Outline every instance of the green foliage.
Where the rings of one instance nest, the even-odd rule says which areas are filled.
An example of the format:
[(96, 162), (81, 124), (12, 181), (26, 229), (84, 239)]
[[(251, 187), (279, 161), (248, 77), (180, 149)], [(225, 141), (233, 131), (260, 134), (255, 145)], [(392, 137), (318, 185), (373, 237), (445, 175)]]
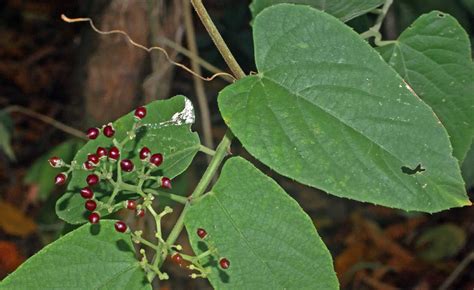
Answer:
[(253, 0), (250, 6), (251, 11), (254, 18), (262, 11), (266, 8), (281, 3), (288, 3), (308, 5), (323, 11), (336, 17), (345, 22), (370, 11), (376, 8), (384, 3), (384, 0), (355, 0), (351, 1), (343, 0), (333, 0), (329, 1), (325, 0)]
[(371, 47), (349, 28), (331, 16), (308, 7), (281, 4), (267, 9), (256, 18), (254, 25), (254, 36), (258, 74), (247, 77), (224, 89), (219, 96), (219, 107), (225, 121), (249, 152), (274, 170), (299, 182), (322, 189), (338, 196), (409, 210), (432, 212), (469, 204), (457, 161), (451, 155), (451, 146), (445, 130), (430, 108), (414, 95), (404, 82), (381, 58)]
[(0, 284), (1, 290), (14, 289), (42, 290), (47, 289), (82, 289), (86, 290), (95, 289), (152, 289), (136, 259), (132, 243), (129, 237), (114, 231), (114, 221), (103, 220), (100, 225), (84, 225), (59, 239), (43, 249), (27, 261), (12, 274), (3, 280)]
[[(147, 146), (152, 152), (164, 154), (164, 160), (160, 168), (160, 175), (173, 178), (183, 172), (190, 164), (199, 149), (200, 143), (198, 135), (190, 130), (191, 123), (194, 119), (194, 111), (190, 102), (183, 96), (177, 96), (167, 100), (152, 102), (146, 106), (148, 112), (147, 117), (144, 121), (144, 127), (139, 132), (136, 139), (132, 142), (127, 143), (124, 151), (129, 152), (130, 159), (135, 163), (141, 162), (138, 156), (138, 152), (143, 146)], [(79, 193), (80, 189), (87, 185), (85, 179), (89, 173), (85, 171), (74, 171), (69, 182), (67, 192), (57, 201), (56, 212), (60, 218), (71, 224), (78, 224), (86, 222), (86, 211), (84, 207), (84, 200)], [(76, 155), (74, 159), (78, 164), (83, 164), (87, 159), (87, 155), (96, 152), (97, 147), (101, 146), (107, 148), (112, 146), (112, 140), (102, 135), (96, 139), (89, 141)], [(133, 111), (113, 123), (116, 133), (115, 137), (119, 140), (123, 139), (133, 123)], [(93, 189), (98, 199), (107, 198), (112, 190), (109, 183), (102, 183)], [(137, 176), (136, 172), (123, 175), (124, 181), (135, 181)], [(170, 121), (177, 116), (187, 117), (188, 123), (180, 119), (175, 122)], [(108, 214), (105, 210), (101, 212), (102, 216)], [(121, 196), (124, 198), (130, 197), (130, 194)], [(184, 112), (189, 115), (184, 116)]]
[(416, 242), (416, 246), (418, 249), (418, 255), (425, 260), (434, 262), (442, 259), (451, 257), (458, 253), (464, 246), (466, 242), (466, 235), (462, 228), (454, 224), (447, 223), (429, 229), (422, 233)]
[(470, 147), (474, 134), (474, 66), (471, 60), (471, 45), (467, 34), (455, 19), (449, 15), (436, 11), (420, 16), (408, 29), (403, 32), (395, 43), (380, 49), (383, 56), (408, 83), (423, 101), (430, 105), (448, 131), (453, 148), (453, 154), (461, 163)]
[(11, 160), (15, 160), (15, 157), (14, 152), (11, 146), (11, 137), (13, 129), (13, 125), (11, 120), (9, 116), (6, 112), (0, 111), (0, 150), (4, 152), (7, 157)]
[(466, 188), (470, 188), (474, 186), (474, 143), (473, 143), (464, 160), (464, 162), (462, 166), (462, 174), (464, 179), (466, 183)]
[[(294, 200), (274, 181), (262, 173), (246, 160), (238, 157), (227, 160), (218, 180), (210, 192), (199, 202), (192, 206), (186, 217), (185, 223), (194, 251), (198, 254), (202, 253), (204, 244), (196, 235), (197, 228), (206, 228), (208, 233), (206, 240), (218, 249), (219, 255), (227, 257), (231, 264), (230, 268), (224, 271), (214, 266), (208, 280), (218, 289), (338, 289), (338, 283), (333, 268), (331, 256), (318, 235), (311, 220)], [(218, 256), (206, 260), (204, 264), (216, 265)]]
[(49, 165), (48, 160), (51, 157), (56, 156), (60, 156), (65, 162), (69, 163), (72, 161), (75, 154), (84, 144), (83, 140), (71, 139), (57, 146), (36, 160), (30, 168), (25, 176), (24, 181), (27, 184), (36, 184), (38, 187), (38, 198), (41, 200), (46, 200), (55, 188), (54, 177), (61, 172), (61, 169), (53, 168)]

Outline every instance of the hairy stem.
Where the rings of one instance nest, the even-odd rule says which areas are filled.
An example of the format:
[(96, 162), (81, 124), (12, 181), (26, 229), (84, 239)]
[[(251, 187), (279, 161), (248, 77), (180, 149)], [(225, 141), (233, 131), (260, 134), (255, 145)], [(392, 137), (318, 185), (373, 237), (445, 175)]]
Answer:
[(220, 34), (212, 20), (209, 15), (201, 0), (190, 0), (195, 10), (209, 34), (217, 48), (232, 72), (237, 79), (243, 78), (246, 75), (232, 54), (230, 50)]

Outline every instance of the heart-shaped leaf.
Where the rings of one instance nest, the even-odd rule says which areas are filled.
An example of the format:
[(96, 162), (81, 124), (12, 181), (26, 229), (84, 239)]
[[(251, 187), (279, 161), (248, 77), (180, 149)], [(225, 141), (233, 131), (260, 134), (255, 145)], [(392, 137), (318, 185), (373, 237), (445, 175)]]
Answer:
[[(143, 146), (147, 147), (154, 153), (163, 153), (164, 161), (160, 166), (159, 175), (173, 178), (181, 173), (189, 166), (199, 149), (200, 141), (197, 133), (191, 131), (191, 125), (194, 121), (194, 110), (190, 101), (183, 96), (177, 96), (168, 100), (154, 101), (146, 106), (148, 112), (143, 121), (144, 126), (140, 129), (134, 142), (129, 142), (121, 154), (123, 159), (125, 152), (129, 152), (128, 157), (136, 164), (141, 163), (138, 153)], [(87, 185), (85, 179), (90, 172), (80, 170), (73, 172), (65, 194), (59, 199), (56, 205), (56, 212), (60, 218), (71, 224), (78, 224), (86, 222), (87, 213), (84, 207), (84, 200), (79, 193), (81, 188)], [(89, 141), (77, 154), (74, 160), (79, 164), (83, 164), (87, 159), (87, 154), (95, 153), (98, 146), (108, 148), (112, 146), (112, 139), (101, 135), (97, 139)], [(113, 123), (116, 133), (114, 137), (119, 141), (126, 137), (126, 132), (131, 130), (134, 122), (133, 111)], [(110, 184), (102, 182), (94, 188), (94, 194), (100, 199), (107, 200), (112, 191)], [(136, 184), (137, 173), (131, 173), (123, 176), (124, 180)], [(104, 208), (100, 213), (104, 216), (108, 213)], [(119, 195), (118, 199), (126, 198), (126, 195)]]
[(381, 53), (388, 63), (394, 67), (397, 71), (414, 90), (423, 101), (430, 105), (448, 131), (453, 148), (453, 155), (462, 163), (470, 147), (474, 134), (474, 66), (471, 59), (471, 45), (467, 34), (454, 17), (441, 12), (435, 11), (421, 16), (406, 30), (402, 33), (397, 41), (393, 44), (380, 48)]
[(56, 289), (152, 289), (147, 281), (144, 273), (135, 257), (134, 248), (129, 237), (114, 231), (114, 221), (101, 220), (100, 224), (92, 225), (87, 224), (62, 237), (46, 247), (29, 259), (0, 283), (0, 289), (4, 290), (11, 289), (27, 289), (31, 290)]
[(323, 11), (336, 17), (345, 22), (364, 14), (376, 8), (384, 3), (384, 0), (309, 0), (253, 0), (250, 6), (251, 11), (254, 18), (264, 9), (270, 6), (282, 3), (288, 3), (308, 5)]
[(446, 131), (431, 109), (416, 96), (397, 73), (383, 61), (379, 54), (364, 41), (350, 28), (328, 14), (309, 7), (285, 4), (281, 4), (266, 9), (256, 17), (253, 29), (258, 74), (247, 77), (225, 88), (219, 95), (219, 107), (225, 122), (251, 154), (279, 173), (306, 184), (339, 196), (407, 210), (434, 212), (458, 206), (469, 205), (457, 160), (452, 155), (452, 150)]
[[(274, 181), (262, 173), (246, 160), (237, 157), (227, 160), (218, 181), (207, 195), (200, 201), (192, 206), (185, 219), (185, 223), (193, 249), (198, 255), (205, 250), (207, 244), (216, 247), (218, 254), (200, 261), (211, 268), (211, 273), (208, 278), (215, 289), (338, 289), (338, 282), (334, 271), (331, 257), (326, 247), (318, 235), (311, 220), (294, 200)], [(226, 257), (230, 262), (230, 267), (226, 270), (220, 269), (217, 264), (220, 257)], [(203, 227), (207, 232), (206, 243), (197, 237), (196, 230)]]

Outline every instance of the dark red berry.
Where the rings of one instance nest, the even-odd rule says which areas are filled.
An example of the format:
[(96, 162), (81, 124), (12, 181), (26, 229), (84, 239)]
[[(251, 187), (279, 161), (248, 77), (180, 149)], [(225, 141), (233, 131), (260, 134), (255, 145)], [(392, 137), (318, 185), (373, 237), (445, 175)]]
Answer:
[(114, 146), (115, 147), (110, 148), (110, 151), (109, 149), (108, 155), (109, 159), (116, 160), (118, 160), (120, 157), (120, 152), (118, 148)]
[(88, 161), (87, 161), (83, 163), (83, 167), (84, 169), (89, 171), (90, 170), (94, 169), (94, 164)]
[(93, 186), (97, 184), (98, 182), (99, 184), (99, 177), (95, 174), (91, 174), (86, 177), (86, 181), (89, 186)]
[(67, 179), (67, 175), (63, 173), (60, 173), (55, 176), (55, 180), (54, 181), (56, 185), (61, 185), (65, 184), (65, 183)]
[(91, 200), (87, 200), (85, 203), (85, 208), (89, 211), (94, 211), (97, 207), (97, 205), (95, 201)]
[(99, 156), (95, 154), (90, 154), (87, 156), (87, 160), (92, 163), (94, 164), (98, 164), (99, 162)]
[(89, 222), (93, 224), (95, 224), (99, 222), (100, 221), (100, 217), (99, 213), (95, 212), (92, 212), (88, 217)]
[(83, 198), (88, 199), (92, 198), (93, 196), (94, 195), (92, 190), (88, 187), (83, 187), (85, 188), (81, 189), (80, 193)]
[(115, 131), (111, 123), (107, 124), (109, 125), (104, 126), (104, 129), (103, 127), (102, 131), (105, 136), (110, 138), (111, 137), (115, 134)]
[(126, 208), (130, 210), (135, 210), (136, 208), (136, 202), (133, 200), (127, 200), (126, 203)]
[(206, 237), (207, 233), (204, 229), (200, 228), (198, 228), (197, 231), (197, 235), (202, 239), (204, 239)]
[(136, 215), (139, 217), (144, 217), (145, 213), (146, 212), (142, 209), (136, 211)]
[(229, 260), (225, 258), (221, 258), (219, 262), (220, 267), (223, 269), (228, 269), (230, 265), (230, 261)]
[(151, 152), (149, 148), (145, 147), (144, 147), (140, 150), (139, 154), (139, 158), (142, 160), (144, 160), (150, 156)]
[(142, 119), (146, 116), (147, 112), (146, 108), (144, 107), (138, 107), (135, 111), (134, 116), (138, 119)]
[(132, 171), (134, 169), (134, 165), (132, 161), (128, 159), (124, 159), (120, 162), (120, 166), (123, 171), (128, 172)]
[(97, 138), (100, 132), (98, 128), (89, 128), (86, 133), (88, 138), (92, 140)]
[(175, 263), (179, 265), (181, 265), (182, 261), (183, 263), (183, 259), (182, 256), (178, 253), (176, 253), (171, 256), (171, 260)]
[(127, 230), (127, 225), (122, 221), (118, 221), (115, 223), (115, 227), (116, 231), (123, 233)]
[(170, 189), (172, 188), (171, 181), (170, 179), (166, 177), (162, 177), (161, 182), (161, 187), (165, 188)]
[(158, 153), (151, 155), (150, 159), (150, 163), (151, 163), (156, 166), (157, 166), (157, 167), (161, 165), (163, 161), (163, 157), (162, 154)]
[(102, 147), (98, 147), (96, 153), (96, 154), (100, 159), (107, 156), (107, 151), (106, 149)]
[(55, 157), (51, 157), (48, 161), (51, 166), (55, 168), (61, 168), (64, 163), (62, 159), (58, 157), (54, 156)]

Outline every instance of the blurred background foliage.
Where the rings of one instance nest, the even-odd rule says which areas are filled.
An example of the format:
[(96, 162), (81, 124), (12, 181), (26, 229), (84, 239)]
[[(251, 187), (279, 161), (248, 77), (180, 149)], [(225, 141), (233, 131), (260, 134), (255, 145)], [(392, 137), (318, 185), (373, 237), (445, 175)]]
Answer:
[[(176, 51), (176, 47), (187, 46), (181, 1), (153, 0), (100, 0), (70, 1), (48, 0), (33, 1), (21, 0), (2, 0), (0, 6), (0, 280), (43, 246), (74, 228), (63, 224), (56, 216), (54, 206), (63, 189), (53, 187), (53, 177), (58, 172), (47, 164), (46, 159), (54, 154), (70, 161), (83, 142), (80, 134), (69, 134), (57, 128), (48, 118), (80, 130), (113, 120), (140, 104), (182, 93), (198, 104), (191, 75), (169, 64), (159, 51), (148, 54), (132, 46), (122, 36), (98, 36), (86, 24), (72, 25), (59, 20), (62, 13), (72, 17), (91, 17), (103, 30), (122, 29), (138, 42), (148, 46), (159, 45), (165, 47), (172, 58), (189, 66), (189, 59)], [(404, 212), (336, 198), (292, 182), (261, 166), (268, 175), (276, 179), (300, 204), (312, 218), (333, 256), (342, 289), (433, 289), (449, 281), (458, 266), (472, 261), (474, 248), (474, 214), (472, 208), (456, 209), (432, 215)], [(250, 20), (249, 1), (207, 0), (206, 4), (224, 38), (246, 72), (255, 71)], [(394, 39), (420, 15), (433, 10), (440, 10), (455, 16), (474, 41), (474, 0), (395, 0), (386, 18), (382, 31), (386, 40)], [(204, 83), (209, 107), (214, 143), (219, 141), (226, 130), (216, 105), (217, 94), (227, 83), (221, 79)], [(226, 72), (226, 65), (198, 20), (194, 19), (199, 56)], [(190, 281), (185, 270), (168, 264), (172, 280), (159, 286), (163, 289), (206, 289), (210, 287), (206, 281)], [(191, 169), (175, 181), (175, 188), (180, 194), (188, 195), (206, 167), (206, 158), (199, 154)], [(458, 273), (451, 285), (452, 289), (474, 289), (474, 274), (472, 264)], [(463, 173), (472, 199), (474, 180), (474, 149), (463, 164)], [(367, 14), (347, 22), (358, 32), (363, 32), (374, 23), (375, 15)], [(147, 228), (149, 221), (136, 219), (126, 213), (117, 214), (137, 227)], [(239, 145), (235, 144), (232, 151), (252, 159)], [(197, 119), (194, 129), (202, 133), (198, 107)], [(174, 225), (171, 217), (167, 228)], [(163, 200), (160, 206), (171, 203)], [(212, 74), (204, 69), (206, 77)], [(184, 237), (179, 242), (186, 245)]]

